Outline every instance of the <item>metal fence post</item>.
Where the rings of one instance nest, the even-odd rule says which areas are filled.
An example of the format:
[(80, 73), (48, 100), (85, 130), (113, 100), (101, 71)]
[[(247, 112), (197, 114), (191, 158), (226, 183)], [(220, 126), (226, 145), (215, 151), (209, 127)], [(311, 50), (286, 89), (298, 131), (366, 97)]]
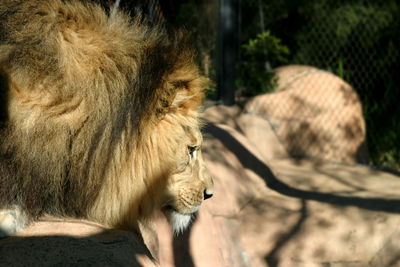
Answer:
[(217, 50), (218, 56), (217, 85), (218, 83), (218, 98), (224, 105), (233, 105), (235, 100), (235, 70), (237, 57), (238, 37), (238, 0), (220, 0), (218, 35), (218, 46)]

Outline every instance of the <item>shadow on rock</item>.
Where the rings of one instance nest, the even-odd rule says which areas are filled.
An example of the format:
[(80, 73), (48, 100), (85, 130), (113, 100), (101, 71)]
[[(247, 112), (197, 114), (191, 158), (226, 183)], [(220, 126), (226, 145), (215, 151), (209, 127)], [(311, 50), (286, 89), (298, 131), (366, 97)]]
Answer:
[(173, 241), (173, 245), (174, 261), (176, 267), (194, 267), (195, 265), (190, 252), (190, 244), (191, 230), (191, 226), (190, 228), (186, 230), (182, 233), (175, 237), (174, 237)]
[(18, 237), (11, 237), (0, 239), (0, 266), (86, 266), (143, 266), (143, 263), (151, 263), (150, 258), (150, 253), (144, 245), (140, 238), (126, 234), (126, 232), (112, 231), (104, 231), (98, 234), (84, 237), (60, 236), (40, 236)]
[(278, 192), (283, 195), (304, 200), (311, 200), (338, 206), (353, 206), (367, 210), (388, 212), (393, 213), (400, 213), (400, 199), (388, 199), (373, 197), (365, 197), (341, 196), (330, 193), (317, 192), (299, 189), (292, 187), (278, 179), (274, 174), (270, 168), (254, 155), (245, 147), (233, 137), (230, 133), (214, 124), (210, 123), (206, 128), (207, 132), (222, 142), (226, 148), (233, 152), (244, 167), (253, 171), (258, 175), (263, 178), (269, 188)]

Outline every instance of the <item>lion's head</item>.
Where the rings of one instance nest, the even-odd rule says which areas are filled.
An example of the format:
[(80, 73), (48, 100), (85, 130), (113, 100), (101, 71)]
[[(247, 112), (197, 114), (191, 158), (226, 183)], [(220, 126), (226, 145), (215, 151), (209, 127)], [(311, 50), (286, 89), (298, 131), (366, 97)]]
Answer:
[(193, 52), (182, 33), (169, 34), (161, 25), (150, 26), (141, 18), (132, 18), (121, 12), (110, 18), (102, 8), (93, 4), (75, 1), (43, 0), (30, 1), (3, 0), (0, 4), (0, 35), (1, 101), (0, 144), (0, 205), (7, 208), (17, 206), (33, 219), (45, 213), (91, 219), (101, 223), (126, 229), (137, 229), (139, 220), (146, 220), (156, 208), (162, 208), (177, 232), (186, 227), (192, 214), (196, 212), (203, 200), (213, 195), (212, 180), (208, 175), (200, 152), (201, 142), (199, 111), (206, 81), (199, 73)]
[(192, 122), (193, 125), (182, 125), (179, 130), (184, 137), (181, 143), (181, 147), (177, 150), (177, 165), (172, 175), (168, 180), (166, 193), (162, 203), (163, 211), (167, 216), (175, 232), (177, 233), (185, 229), (190, 222), (194, 213), (196, 213), (204, 200), (210, 198), (213, 194), (213, 183), (205, 166), (201, 150), (202, 140), (202, 136), (196, 123)]

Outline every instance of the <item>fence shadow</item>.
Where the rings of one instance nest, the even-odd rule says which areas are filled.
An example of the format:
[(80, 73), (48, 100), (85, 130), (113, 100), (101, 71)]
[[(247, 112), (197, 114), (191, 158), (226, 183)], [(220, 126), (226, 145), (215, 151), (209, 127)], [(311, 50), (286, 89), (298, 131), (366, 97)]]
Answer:
[[(274, 267), (280, 264), (281, 252), (289, 242), (295, 238), (303, 231), (309, 217), (308, 205), (308, 201), (314, 201), (329, 204), (338, 207), (355, 207), (366, 210), (375, 211), (380, 211), (397, 214), (400, 214), (400, 199), (387, 199), (383, 197), (370, 197), (348, 196), (337, 195), (334, 193), (313, 191), (296, 188), (279, 179), (268, 166), (251, 152), (232, 135), (227, 131), (215, 124), (211, 123), (205, 129), (206, 133), (212, 136), (224, 145), (226, 149), (233, 153), (244, 168), (251, 170), (264, 180), (267, 187), (285, 196), (297, 199), (300, 205), (300, 209), (295, 213), (298, 213), (296, 220), (285, 227), (284, 231), (278, 233), (273, 244), (264, 257), (264, 259), (268, 266)], [(354, 264), (362, 264), (357, 259), (353, 261), (348, 261)], [(343, 181), (333, 175), (331, 179), (336, 179), (340, 182), (347, 183)], [(346, 261), (341, 262), (345, 265)], [(347, 184), (349, 187), (353, 184)], [(318, 172), (318, 168), (314, 170)], [(325, 175), (330, 175), (326, 172)], [(327, 261), (326, 264), (331, 264)]]
[(340, 206), (353, 206), (368, 210), (389, 212), (390, 213), (400, 213), (400, 199), (388, 199), (373, 197), (369, 198), (365, 197), (340, 196), (330, 193), (325, 193), (298, 189), (290, 186), (277, 178), (268, 166), (254, 155), (228, 132), (214, 124), (211, 123), (206, 126), (206, 132), (210, 134), (222, 142), (224, 146), (234, 154), (244, 167), (253, 171), (259, 176), (263, 178), (267, 187), (283, 195), (300, 199), (301, 200), (310, 200)]
[(195, 266), (190, 250), (190, 239), (192, 227), (192, 223), (191, 226), (182, 233), (181, 233), (173, 238), (173, 245), (174, 263), (176, 267), (193, 267)]

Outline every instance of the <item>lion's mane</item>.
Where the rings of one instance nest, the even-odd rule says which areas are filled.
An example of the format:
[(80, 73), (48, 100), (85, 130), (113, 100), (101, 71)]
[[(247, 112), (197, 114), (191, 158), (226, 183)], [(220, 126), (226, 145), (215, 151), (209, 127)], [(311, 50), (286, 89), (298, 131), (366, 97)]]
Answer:
[(33, 220), (45, 213), (56, 215), (91, 219), (108, 225), (136, 229), (138, 220), (147, 217), (160, 202), (160, 196), (175, 161), (174, 157), (183, 137), (177, 129), (184, 127), (198, 127), (198, 111), (203, 94), (204, 81), (194, 63), (194, 55), (182, 33), (170, 34), (164, 27), (157, 25), (150, 26), (142, 17), (132, 18), (121, 12), (110, 18), (102, 8), (93, 4), (74, 1), (44, 0), (27, 1), (21, 0), (2, 0), (0, 6), (0, 205), (4, 208), (16, 206), (21, 207)]

